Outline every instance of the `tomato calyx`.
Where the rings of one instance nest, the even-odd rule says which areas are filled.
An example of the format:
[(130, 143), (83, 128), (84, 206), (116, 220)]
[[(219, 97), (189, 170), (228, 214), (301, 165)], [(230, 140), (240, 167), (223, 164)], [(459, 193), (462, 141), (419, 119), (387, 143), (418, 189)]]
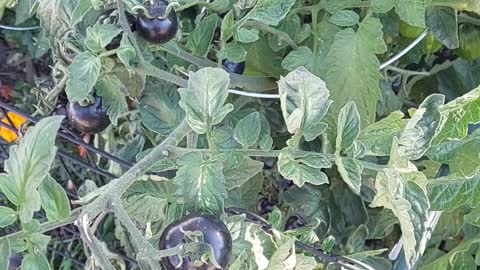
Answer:
[(171, 4), (163, 0), (157, 0), (143, 8), (138, 10), (139, 11), (136, 19), (136, 30), (142, 38), (150, 42), (162, 44), (167, 42), (174, 38), (178, 30), (178, 23), (176, 13)]
[[(208, 244), (212, 247), (214, 259), (222, 269), (225, 269), (229, 261), (232, 250), (232, 239), (229, 231), (225, 224), (214, 216), (199, 214), (190, 214), (171, 224), (166, 227), (161, 235), (159, 245), (160, 249), (169, 249), (186, 243), (186, 239), (190, 239), (197, 232), (203, 233), (203, 242)], [(213, 270), (218, 269), (212, 262), (198, 264), (198, 260), (189, 256), (181, 259), (177, 256), (162, 258), (161, 262), (166, 269), (197, 270)]]

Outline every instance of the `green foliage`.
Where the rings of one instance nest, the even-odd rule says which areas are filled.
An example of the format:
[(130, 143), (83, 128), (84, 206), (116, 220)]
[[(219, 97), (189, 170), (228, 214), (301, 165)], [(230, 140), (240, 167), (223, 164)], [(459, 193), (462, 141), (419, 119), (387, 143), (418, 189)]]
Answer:
[(5, 163), (5, 171), (8, 173), (1, 175), (0, 187), (2, 191), (12, 203), (16, 206), (20, 221), (23, 223), (28, 223), (32, 221), (34, 212), (40, 210), (41, 204), (41, 197), (38, 190), (47, 176), (52, 164), (56, 152), (55, 141), (55, 136), (63, 117), (56, 116), (42, 120), (34, 127), (29, 130), (18, 146), (12, 146), (10, 149), (10, 157)]
[[(67, 161), (68, 176), (54, 160), (58, 145), (70, 156), (78, 151), (55, 137), (62, 118), (49, 117), (32, 126), (11, 145), (0, 181), (0, 189), (5, 198), (0, 207), (1, 236), (18, 227), (22, 232), (0, 238), (0, 269), (6, 269), (10, 254), (23, 254), (23, 269), (68, 269), (67, 262), (58, 263), (56, 252), (46, 252), (50, 242), (56, 243), (56, 235), (43, 232), (75, 220), (84, 241), (68, 247), (77, 254), (88, 247), (88, 265), (108, 269), (133, 267), (116, 254), (134, 255), (140, 269), (159, 269), (158, 259), (167, 253), (157, 250), (158, 239), (167, 225), (190, 213), (210, 213), (227, 225), (234, 241), (228, 269), (311, 270), (322, 268), (321, 260), (295, 246), (296, 241), (304, 242), (335, 256), (347, 256), (378, 269), (398, 269), (402, 262), (392, 262), (387, 254), (401, 238), (406, 268), (429, 269), (475, 269), (479, 261), (478, 237), (480, 200), (480, 132), (473, 129), (480, 121), (480, 67), (478, 1), (468, 0), (296, 0), (262, 0), (168, 1), (178, 17), (178, 34), (166, 44), (151, 44), (139, 37), (131, 20), (144, 3), (134, 0), (38, 0), (0, 3), (4, 21), (19, 26), (40, 24), (41, 32), (13, 31), (0, 34), (10, 44), (24, 44), (17, 54), (37, 59), (41, 52), (35, 45), (48, 42), (51, 52), (51, 74), (36, 74), (35, 87), (15, 94), (12, 103), (39, 116), (51, 115), (64, 90), (69, 102), (84, 102), (97, 95), (113, 124), (101, 134), (84, 136), (92, 145), (135, 165), (131, 168), (91, 153), (85, 158), (91, 165), (114, 174), (116, 179), (106, 181)], [(259, 197), (275, 204), (263, 217), (273, 225), (270, 231), (241, 215), (224, 214), (226, 206), (258, 211)], [(167, 251), (169, 255), (208, 259), (211, 246), (189, 245), (203, 237), (197, 232), (189, 232), (184, 242), (190, 244)], [(80, 185), (78, 203), (82, 207), (72, 212), (64, 186)], [(237, 63), (245, 62), (245, 74), (228, 73), (221, 67), (224, 59)], [(429, 240), (432, 211), (444, 211)], [(304, 227), (289, 229), (288, 219), (296, 215)], [(381, 65), (406, 48), (409, 52), (386, 67)], [(429, 33), (415, 47), (408, 46), (427, 29)], [(36, 219), (38, 211), (46, 214), (46, 219)]]
[(228, 95), (227, 88), (230, 81), (226, 72), (220, 69), (210, 68), (206, 68), (192, 74), (188, 82), (188, 88), (180, 88), (179, 91), (181, 98), (179, 105), (185, 110), (187, 122), (194, 131), (200, 134), (204, 134), (207, 130), (211, 130), (212, 126), (220, 123), (233, 108), (232, 104), (224, 104)]

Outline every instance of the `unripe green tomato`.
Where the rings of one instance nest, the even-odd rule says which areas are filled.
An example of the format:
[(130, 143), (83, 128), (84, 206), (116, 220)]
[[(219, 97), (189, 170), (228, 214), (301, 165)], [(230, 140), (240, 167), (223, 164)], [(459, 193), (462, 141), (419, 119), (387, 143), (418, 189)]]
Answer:
[(472, 61), (480, 57), (480, 30), (479, 28), (469, 24), (462, 24), (459, 28), (459, 33), (460, 47), (456, 51), (458, 55), (467, 60)]
[(432, 54), (436, 52), (442, 48), (443, 47), (441, 43), (430, 33), (429, 33), (422, 42), (426, 54)]
[(399, 28), (400, 33), (402, 36), (407, 38), (414, 39), (418, 37), (423, 33), (425, 29), (420, 27), (410, 25), (403, 21), (400, 21), (400, 30)]

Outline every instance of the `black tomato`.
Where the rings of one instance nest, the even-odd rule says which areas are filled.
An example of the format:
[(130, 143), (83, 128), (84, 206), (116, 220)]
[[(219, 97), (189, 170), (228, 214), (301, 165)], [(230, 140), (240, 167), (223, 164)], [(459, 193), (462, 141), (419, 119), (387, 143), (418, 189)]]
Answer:
[(294, 230), (305, 226), (306, 225), (306, 221), (301, 217), (295, 215), (288, 218), (285, 224), (285, 230)]
[[(159, 245), (160, 249), (169, 249), (185, 243), (185, 233), (188, 232), (199, 231), (203, 233), (204, 241), (212, 246), (215, 259), (224, 270), (229, 261), (232, 249), (232, 239), (229, 231), (225, 224), (218, 219), (210, 215), (194, 214), (190, 214), (175, 222), (167, 226), (161, 235)], [(161, 259), (164, 267), (171, 270), (175, 269), (184, 270), (212, 270), (217, 269), (214, 265), (210, 263), (199, 266), (194, 265), (194, 262), (188, 257), (183, 258), (183, 262), (181, 264), (179, 256), (172, 256)]]
[(261, 215), (267, 214), (273, 211), (274, 206), (266, 197), (262, 197), (257, 201), (256, 208), (257, 213)]
[(395, 80), (393, 83), (392, 81), (391, 88), (395, 93), (399, 93), (397, 92), (399, 91), (402, 84), (402, 81), (399, 79)]
[(13, 270), (20, 269), (21, 264), (23, 259), (23, 257), (19, 255), (11, 255), (9, 259), (9, 263), (8, 270)]
[(292, 187), (293, 185), (294, 187), (294, 182), (290, 180), (284, 178), (280, 176), (279, 183), (279, 187), (282, 191), (286, 191)]
[(157, 17), (162, 17), (165, 13), (168, 4), (169, 3), (163, 0), (155, 0), (153, 5), (148, 5), (147, 9), (149, 13), (153, 18), (151, 19), (143, 14), (139, 14), (136, 21), (136, 29), (140, 36), (144, 39), (150, 42), (163, 44), (173, 39), (177, 33), (178, 27), (178, 23), (176, 14), (173, 8), (166, 19), (160, 19)]
[(245, 62), (236, 63), (234, 62), (229, 61), (225, 59), (225, 60), (222, 61), (222, 64), (225, 70), (230, 73), (243, 74), (245, 70)]
[(67, 116), (71, 126), (77, 130), (84, 133), (89, 134), (93, 134), (98, 133), (106, 129), (110, 125), (110, 121), (106, 111), (102, 106), (102, 101), (100, 97), (96, 97), (94, 103), (84, 107), (77, 102), (73, 103), (69, 103), (67, 106)]

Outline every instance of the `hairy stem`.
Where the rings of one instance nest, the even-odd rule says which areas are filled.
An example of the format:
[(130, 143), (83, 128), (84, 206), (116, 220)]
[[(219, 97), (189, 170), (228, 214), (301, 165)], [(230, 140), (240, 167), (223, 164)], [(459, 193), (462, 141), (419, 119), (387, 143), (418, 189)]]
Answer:
[(119, 178), (112, 181), (104, 187), (99, 195), (93, 202), (86, 206), (86, 210), (84, 211), (90, 218), (94, 218), (102, 211), (109, 207), (112, 201), (121, 197), (124, 192), (141, 176), (147, 172), (157, 161), (165, 157), (168, 153), (167, 147), (176, 145), (180, 141), (187, 135), (190, 130), (190, 128), (185, 120), (163, 141), (163, 142), (154, 148), (151, 152), (132, 167)]
[(263, 31), (268, 32), (276, 36), (277, 36), (278, 40), (286, 42), (289, 45), (294, 49), (298, 48), (298, 47), (295, 41), (285, 32), (279, 30), (263, 23), (256, 21), (250, 21), (246, 23), (245, 22), (245, 26), (251, 26)]
[[(40, 224), (38, 231), (38, 233), (44, 233), (72, 223), (78, 218), (80, 214), (82, 209), (78, 208), (73, 211), (72, 211), (70, 216), (67, 218), (63, 220), (59, 221), (51, 221)], [(0, 241), (5, 240), (7, 239), (11, 241), (17, 239), (22, 239), (27, 237), (27, 234), (23, 231), (19, 231), (5, 236), (0, 237)]]

